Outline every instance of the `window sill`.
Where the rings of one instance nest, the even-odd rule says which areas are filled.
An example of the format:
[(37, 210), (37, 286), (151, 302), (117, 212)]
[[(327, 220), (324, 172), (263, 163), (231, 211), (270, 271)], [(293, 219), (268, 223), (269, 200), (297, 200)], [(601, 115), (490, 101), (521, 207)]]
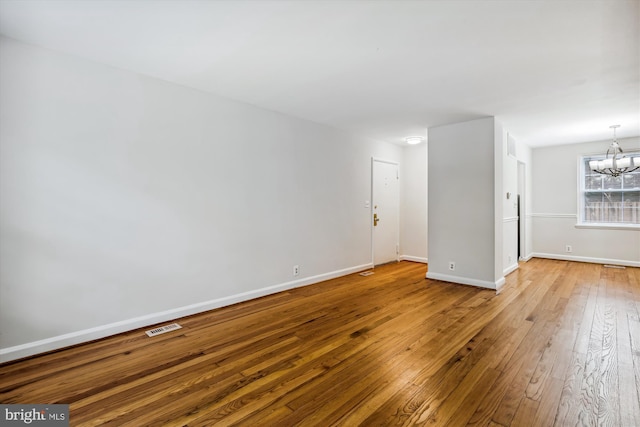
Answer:
[(592, 229), (615, 230), (631, 230), (640, 231), (640, 224), (623, 224), (601, 223), (577, 223), (574, 228)]

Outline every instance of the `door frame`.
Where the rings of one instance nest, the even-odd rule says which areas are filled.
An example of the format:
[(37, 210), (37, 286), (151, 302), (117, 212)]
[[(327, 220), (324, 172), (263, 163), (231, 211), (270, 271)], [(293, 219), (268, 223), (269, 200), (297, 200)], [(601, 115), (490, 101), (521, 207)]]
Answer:
[(526, 173), (527, 163), (518, 160), (517, 164), (518, 176), (518, 193), (520, 201), (518, 214), (518, 225), (519, 229), (518, 232), (520, 237), (519, 245), (520, 257), (518, 261), (526, 261), (528, 256), (526, 249), (527, 247), (526, 232), (527, 228), (526, 219), (526, 212), (527, 208), (526, 199)]
[(375, 269), (375, 259), (374, 255), (375, 241), (375, 237), (373, 221), (373, 212), (375, 199), (374, 188), (374, 178), (375, 168), (374, 166), (375, 162), (390, 164), (397, 166), (398, 180), (398, 202), (396, 207), (397, 211), (397, 215), (398, 223), (397, 221), (396, 263), (400, 258), (399, 248), (400, 232), (400, 183), (399, 179), (400, 171), (400, 166), (399, 162), (387, 159), (371, 156), (371, 181), (370, 194), (371, 200), (369, 213), (371, 242), (371, 264)]

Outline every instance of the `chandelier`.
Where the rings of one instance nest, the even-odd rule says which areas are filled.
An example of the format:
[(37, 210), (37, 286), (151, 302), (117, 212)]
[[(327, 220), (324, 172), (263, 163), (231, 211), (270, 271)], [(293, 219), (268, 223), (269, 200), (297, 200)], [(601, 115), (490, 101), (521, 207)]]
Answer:
[(620, 127), (620, 125), (613, 125), (609, 127), (613, 129), (613, 140), (606, 154), (606, 158), (603, 160), (595, 160), (589, 161), (589, 166), (592, 171), (602, 174), (609, 175), (616, 177), (622, 174), (634, 171), (640, 168), (640, 157), (628, 157), (624, 155), (623, 151), (619, 145), (616, 138), (616, 128)]

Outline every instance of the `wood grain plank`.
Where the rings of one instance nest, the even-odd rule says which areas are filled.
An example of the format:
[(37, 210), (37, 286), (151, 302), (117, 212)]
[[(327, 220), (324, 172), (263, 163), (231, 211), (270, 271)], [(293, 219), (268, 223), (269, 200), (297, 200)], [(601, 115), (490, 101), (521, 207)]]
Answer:
[(619, 385), (618, 363), (619, 357), (617, 352), (618, 348), (617, 340), (616, 317), (617, 309), (615, 295), (616, 283), (619, 279), (621, 272), (611, 269), (603, 269), (603, 276), (605, 287), (605, 297), (603, 303), (604, 316), (603, 321), (603, 338), (601, 348), (599, 382), (597, 387), (598, 399), (598, 426), (620, 426)]
[(554, 426), (563, 426), (570, 425), (579, 419), (579, 403), (581, 386), (583, 378), (587, 354), (572, 352), (572, 355), (567, 375), (563, 383), (563, 388), (560, 397), (557, 411), (554, 418)]
[(535, 415), (529, 419), (529, 424), (520, 424), (523, 425), (527, 425), (544, 427), (553, 425), (555, 420), (564, 386), (563, 381), (551, 377), (545, 384), (543, 392), (539, 401)]
[(616, 287), (616, 304), (618, 309), (616, 318), (618, 367), (618, 377), (619, 387), (620, 411), (620, 425), (640, 425), (640, 379), (637, 375), (640, 371), (634, 370), (634, 353), (632, 345), (634, 333), (640, 341), (640, 328), (636, 327), (640, 324), (634, 319), (638, 319), (638, 313), (634, 299), (634, 294), (631, 289), (634, 285), (633, 275), (627, 274), (626, 280), (621, 281), (621, 286)]
[[(539, 407), (540, 403), (539, 401), (528, 398), (523, 398), (520, 403), (514, 416), (509, 425), (518, 426), (532, 426), (536, 425), (531, 421), (534, 419)], [(503, 425), (496, 422), (492, 420), (495, 424)]]
[(604, 308), (603, 302), (605, 290), (604, 280), (600, 280), (596, 296), (593, 320), (588, 342), (585, 365), (583, 373), (582, 381), (580, 385), (580, 398), (578, 401), (578, 415), (581, 420), (588, 425), (597, 425), (600, 399), (599, 398), (599, 387), (601, 375), (600, 370), (602, 359), (604, 333), (605, 329)]
[(509, 423), (513, 416), (521, 398), (524, 397), (524, 389), (529, 381), (535, 367), (542, 354), (542, 350), (554, 328), (556, 324), (537, 320), (523, 341), (509, 361), (502, 374), (487, 392), (470, 421), (471, 424), (483, 425), (497, 416), (506, 417)]

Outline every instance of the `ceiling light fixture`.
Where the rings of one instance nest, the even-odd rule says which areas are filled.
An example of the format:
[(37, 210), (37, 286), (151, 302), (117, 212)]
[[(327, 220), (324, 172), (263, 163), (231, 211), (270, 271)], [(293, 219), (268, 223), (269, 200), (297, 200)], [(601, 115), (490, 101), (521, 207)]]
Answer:
[(589, 162), (589, 166), (592, 171), (602, 174), (610, 175), (616, 177), (622, 174), (634, 171), (640, 168), (640, 156), (636, 157), (626, 157), (623, 152), (616, 139), (616, 129), (621, 125), (613, 125), (609, 127), (613, 129), (613, 140), (606, 154), (606, 158), (602, 160), (592, 160)]
[(407, 143), (411, 145), (415, 145), (420, 143), (425, 139), (419, 136), (414, 136), (410, 137), (404, 138)]

